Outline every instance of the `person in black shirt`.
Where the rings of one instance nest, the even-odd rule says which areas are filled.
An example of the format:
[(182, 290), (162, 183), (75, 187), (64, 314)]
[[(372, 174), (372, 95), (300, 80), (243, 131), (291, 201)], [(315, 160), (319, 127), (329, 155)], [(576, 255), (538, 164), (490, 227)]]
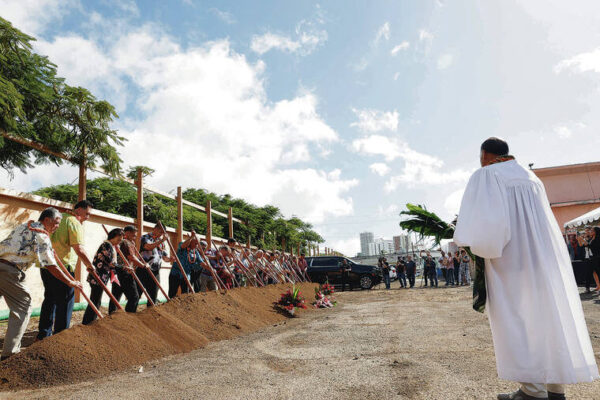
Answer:
[(386, 288), (388, 291), (390, 288), (390, 276), (389, 274), (390, 270), (389, 265), (385, 257), (380, 257), (379, 260), (378, 264), (382, 271), (382, 273)]
[(600, 273), (600, 227), (594, 227), (587, 232), (589, 232), (588, 239), (585, 245), (590, 251), (590, 261), (595, 281), (597, 286), (593, 291), (600, 291), (600, 283), (599, 279)]
[(424, 263), (425, 286), (427, 286), (427, 278), (429, 278), (431, 288), (432, 287), (434, 287), (434, 281), (435, 283), (435, 287), (438, 287), (438, 282), (437, 275), (436, 266), (435, 262), (431, 256), (432, 255), (428, 255)]
[(349, 290), (352, 291), (353, 289), (353, 285), (350, 279), (351, 266), (350, 266), (345, 258), (344, 258), (340, 264), (339, 265), (340, 273), (341, 275), (342, 291), (345, 291), (345, 288), (348, 283), (349, 286)]
[(416, 265), (411, 256), (409, 255), (405, 264), (406, 274), (410, 288), (413, 288), (415, 284)]
[(460, 264), (459, 253), (457, 250), (452, 258), (452, 260), (454, 267), (454, 281), (456, 285), (459, 285), (459, 276)]
[(405, 269), (405, 264), (404, 260), (400, 257), (398, 257), (396, 265), (396, 268), (397, 278), (400, 283), (400, 288), (408, 288), (406, 280)]

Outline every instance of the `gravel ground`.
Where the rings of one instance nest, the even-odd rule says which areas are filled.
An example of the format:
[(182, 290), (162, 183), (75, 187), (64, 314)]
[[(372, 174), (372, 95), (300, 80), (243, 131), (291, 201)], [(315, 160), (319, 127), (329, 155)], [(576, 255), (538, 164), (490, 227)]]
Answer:
[[(213, 343), (206, 347), (181, 356), (176, 356), (145, 364), (143, 369), (100, 378), (96, 381), (41, 390), (1, 394), (2, 398), (68, 399), (305, 399), (495, 399), (496, 393), (512, 390), (516, 384), (496, 379), (495, 361), (487, 317), (470, 310), (470, 288), (452, 288), (399, 290), (395, 285), (393, 290), (356, 291), (337, 294), (339, 305), (334, 309), (311, 313), (236, 339)], [(597, 296), (581, 295), (597, 360), (600, 359), (600, 302)], [(569, 399), (600, 399), (600, 381), (567, 387)]]

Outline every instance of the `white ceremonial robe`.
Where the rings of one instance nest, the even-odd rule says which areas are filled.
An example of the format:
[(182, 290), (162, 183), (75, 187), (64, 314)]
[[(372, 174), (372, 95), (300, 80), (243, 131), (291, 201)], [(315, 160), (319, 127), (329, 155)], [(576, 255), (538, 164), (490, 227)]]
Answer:
[(534, 174), (514, 161), (506, 161), (481, 168), (472, 175), (464, 193), (454, 237), (457, 246), (470, 246), (473, 253), (485, 259), (485, 273), (487, 292), (487, 308), (495, 350), (498, 374), (501, 379), (521, 382), (567, 384), (591, 381), (598, 378), (598, 370), (567, 248), (549, 204), (543, 184)]

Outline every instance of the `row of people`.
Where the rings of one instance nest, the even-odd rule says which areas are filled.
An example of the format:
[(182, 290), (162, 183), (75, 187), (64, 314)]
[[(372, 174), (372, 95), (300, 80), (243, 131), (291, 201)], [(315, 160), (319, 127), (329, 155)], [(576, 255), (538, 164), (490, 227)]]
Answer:
[[(460, 252), (450, 253), (441, 252), (441, 256), (438, 260), (439, 266), (445, 281), (445, 286), (455, 286), (470, 285), (470, 265), (471, 259), (463, 248)], [(395, 265), (396, 276), (400, 284), (400, 288), (411, 288), (415, 286), (416, 264), (411, 255), (404, 257), (398, 257), (397, 261)], [(438, 287), (438, 265), (429, 251), (425, 252), (422, 251), (419, 255), (422, 260), (423, 265), (423, 278), (425, 282), (424, 286)], [(381, 268), (386, 289), (391, 289), (390, 265), (386, 257), (380, 257), (377, 265)]]
[[(141, 293), (147, 294), (149, 306), (156, 303), (160, 286), (160, 271), (163, 261), (172, 263), (169, 279), (169, 294), (163, 293), (169, 298), (176, 296), (178, 292), (188, 293), (187, 278), (195, 292), (242, 286), (262, 286), (270, 283), (299, 282), (308, 280), (306, 260), (303, 255), (298, 257), (279, 252), (252, 251), (241, 247), (232, 239), (225, 245), (213, 250), (193, 233), (184, 241), (178, 244), (176, 255), (166, 252), (167, 236), (161, 224), (157, 224), (151, 232), (141, 237), (139, 252), (136, 246), (137, 228), (132, 225), (111, 230), (91, 261), (84, 250), (82, 223), (88, 219), (93, 205), (86, 199), (77, 203), (72, 211), (62, 213), (51, 207), (43, 210), (38, 219), (17, 226), (0, 244), (0, 296), (4, 296), (10, 311), (9, 322), (1, 357), (4, 359), (20, 351), (22, 337), (28, 325), (32, 307), (30, 290), (24, 285), (25, 273), (33, 265), (39, 267), (44, 289), (44, 298), (41, 309), (37, 341), (70, 327), (74, 301), (74, 289), (82, 290), (82, 284), (74, 279), (78, 258), (88, 271), (87, 280), (91, 287), (90, 302), (99, 308), (104, 289), (110, 282), (112, 295), (116, 301), (110, 301), (109, 313), (114, 312), (122, 296), (127, 300), (125, 311), (136, 313)], [(91, 322), (98, 316), (89, 304), (83, 319), (84, 325)]]
[[(100, 306), (104, 288), (110, 281), (112, 288), (111, 292), (118, 302), (123, 293), (127, 299), (126, 312), (136, 312), (141, 292), (144, 288), (149, 298), (148, 305), (152, 306), (157, 300), (160, 279), (159, 272), (163, 261), (172, 263), (169, 276), (168, 299), (173, 298), (179, 293), (196, 292), (246, 286), (263, 286), (270, 283), (301, 282), (306, 281), (306, 262), (303, 256), (299, 258), (278, 252), (264, 253), (261, 249), (254, 253), (249, 249), (240, 247), (234, 239), (229, 239), (228, 244), (214, 249), (209, 248), (207, 242), (199, 239), (193, 231), (186, 240), (179, 243), (175, 255), (169, 256), (165, 249), (166, 233), (161, 225), (157, 223), (152, 232), (141, 237), (141, 252), (136, 254), (135, 245), (137, 230), (132, 224), (123, 229), (117, 228), (109, 232), (107, 239), (99, 247), (93, 262), (96, 274), (87, 275), (91, 289), (90, 299), (96, 307)], [(83, 324), (89, 324), (98, 317), (90, 304), (84, 315)], [(109, 313), (115, 312), (116, 306), (114, 299), (110, 304)], [(134, 273), (139, 280), (132, 279)], [(102, 284), (97, 281), (95, 275), (101, 280)], [(126, 258), (127, 262), (122, 261), (121, 256)]]

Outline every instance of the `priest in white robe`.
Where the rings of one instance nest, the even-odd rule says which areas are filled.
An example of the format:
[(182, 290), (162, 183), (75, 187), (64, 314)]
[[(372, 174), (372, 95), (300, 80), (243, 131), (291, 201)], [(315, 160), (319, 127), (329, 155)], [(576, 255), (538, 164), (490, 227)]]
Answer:
[(487, 307), (495, 351), (499, 378), (519, 382), (522, 386), (515, 393), (498, 395), (498, 399), (505, 400), (548, 399), (552, 400), (565, 399), (564, 384), (589, 382), (599, 377), (598, 370), (567, 248), (552, 212), (542, 183), (533, 172), (521, 166), (510, 156), (507, 142), (497, 138), (491, 138), (482, 143), (480, 158), (482, 167), (472, 175), (465, 190), (453, 239), (460, 246), (468, 246), (475, 255), (485, 259), (485, 274), (487, 293)]

